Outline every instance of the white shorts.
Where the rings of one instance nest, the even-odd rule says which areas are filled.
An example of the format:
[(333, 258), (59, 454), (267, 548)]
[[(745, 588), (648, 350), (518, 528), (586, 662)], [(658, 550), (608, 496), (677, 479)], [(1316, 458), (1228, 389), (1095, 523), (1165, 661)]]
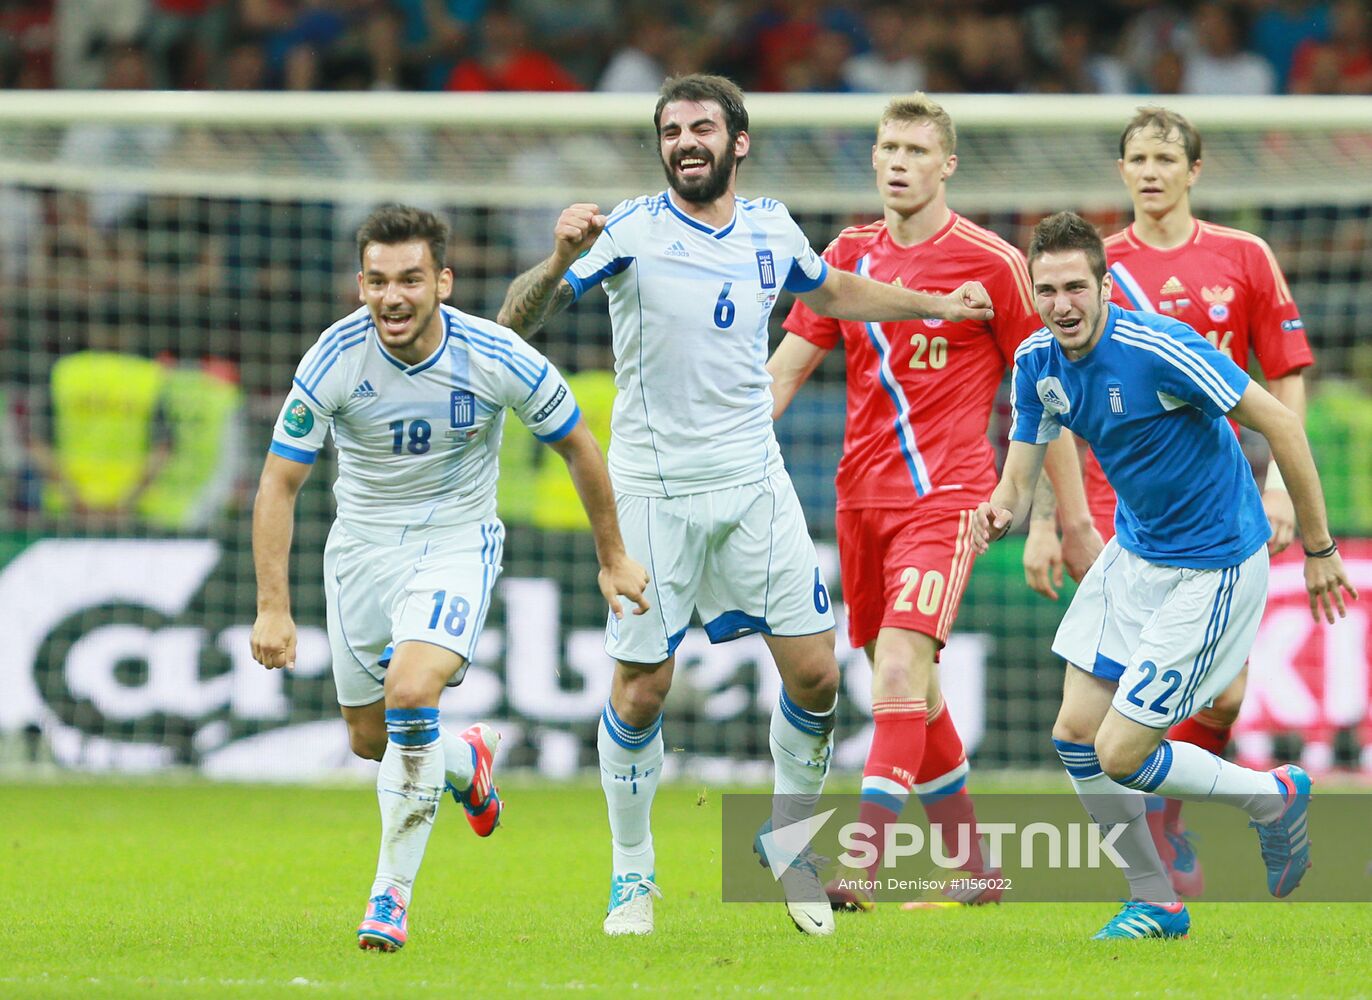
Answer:
[(721, 643), (756, 632), (782, 636), (815, 634), (835, 627), (828, 592), (821, 576), (815, 549), (806, 528), (801, 507), (788, 476), (783, 471), (757, 483), (671, 498), (616, 495), (620, 526), (629, 555), (643, 564), (651, 577), (648, 594), (653, 610), (639, 617), (627, 611), (622, 621), (609, 616), (605, 647), (610, 656), (626, 662), (656, 664), (670, 657), (684, 636), (693, 610), (697, 610), (711, 643)]
[(367, 532), (335, 522), (326, 543), (324, 565), (327, 623), (338, 703), (345, 707), (360, 707), (384, 697), (384, 679), (392, 648), (406, 641), (419, 641), (443, 647), (463, 657), (464, 664), (448, 685), (459, 684), (475, 650), (500, 572), (505, 529), (498, 519), (482, 523), (407, 531), (404, 542), (359, 536)]
[(1124, 549), (1112, 538), (1083, 580), (1057, 631), (1052, 650), (1080, 669), (1118, 683), (1112, 706), (1128, 718), (1154, 729), (1164, 729), (1191, 716), (1214, 700), (1239, 673), (1251, 650), (1266, 602), (1269, 561), (1265, 545), (1238, 566), (1221, 569), (1192, 569), (1153, 564)]

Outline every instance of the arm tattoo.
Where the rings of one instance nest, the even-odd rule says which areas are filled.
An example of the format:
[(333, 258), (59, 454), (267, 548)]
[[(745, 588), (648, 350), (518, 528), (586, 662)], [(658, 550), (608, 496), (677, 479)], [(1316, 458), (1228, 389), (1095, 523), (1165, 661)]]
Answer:
[(1054, 522), (1056, 515), (1056, 498), (1050, 478), (1046, 473), (1042, 473), (1039, 477), (1035, 490), (1032, 506), (1032, 518), (1037, 521), (1045, 521)]
[(553, 273), (548, 261), (544, 261), (520, 275), (512, 282), (496, 320), (526, 336), (536, 333), (552, 315), (565, 309), (573, 300), (573, 291), (560, 272)]

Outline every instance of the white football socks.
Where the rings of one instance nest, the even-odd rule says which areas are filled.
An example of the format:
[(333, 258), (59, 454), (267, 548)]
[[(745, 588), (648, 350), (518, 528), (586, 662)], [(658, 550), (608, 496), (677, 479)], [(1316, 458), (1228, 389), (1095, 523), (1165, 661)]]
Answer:
[(1258, 823), (1271, 822), (1280, 816), (1285, 806), (1280, 786), (1270, 773), (1241, 767), (1199, 747), (1178, 741), (1164, 740), (1135, 773), (1123, 780), (1128, 786), (1164, 796), (1193, 801), (1220, 800), (1240, 808)]
[(375, 896), (394, 886), (408, 905), (411, 898), (413, 884), (422, 860), (444, 785), (444, 757), (437, 724), (438, 709), (388, 709), (386, 713), (389, 738), (377, 777), (377, 792), (381, 815), (382, 835), (376, 875), (370, 895)]
[(1054, 739), (1054, 744), (1068, 772), (1073, 786), (1092, 820), (1106, 833), (1114, 827), (1123, 826), (1124, 830), (1113, 841), (1114, 848), (1127, 865), (1124, 874), (1130, 887), (1131, 898), (1156, 903), (1171, 903), (1177, 898), (1153, 840), (1146, 819), (1145, 797), (1142, 793), (1113, 781), (1101, 770), (1093, 746)]
[(645, 876), (654, 874), (655, 862), (650, 826), (651, 805), (660, 779), (665, 754), (661, 731), (662, 715), (644, 728), (636, 728), (623, 723), (608, 701), (602, 713), (598, 731), (598, 749), (602, 788), (606, 796), (612, 839), (612, 871), (617, 877), (633, 873)]
[(833, 741), (834, 705), (825, 713), (811, 712), (796, 705), (783, 688), (771, 714), (769, 740), (775, 771), (772, 823), (775, 830), (810, 817), (824, 785), (831, 760)]

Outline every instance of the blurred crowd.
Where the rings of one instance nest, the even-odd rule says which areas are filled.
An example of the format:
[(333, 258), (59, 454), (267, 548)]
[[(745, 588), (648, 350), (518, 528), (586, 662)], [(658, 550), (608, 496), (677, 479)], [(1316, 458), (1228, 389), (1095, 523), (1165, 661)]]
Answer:
[[(654, 92), (665, 75), (701, 70), (726, 73), (752, 91), (812, 92), (1325, 93), (1372, 93), (1371, 0), (1176, 0), (1053, 0), (1049, 2), (831, 0), (0, 0), (0, 87), (128, 89)], [(275, 414), (281, 377), (298, 355), (300, 337), (326, 326), (353, 299), (351, 245), (358, 204), (144, 193), (118, 186), (88, 191), (0, 185), (0, 280), (12, 293), (0, 323), (0, 508), (17, 524), (74, 520), (96, 528), (135, 522), (168, 532), (199, 528), (247, 495), (241, 454), (245, 431), (259, 436)], [(1372, 357), (1355, 330), (1366, 300), (1345, 291), (1365, 286), (1369, 217), (1363, 207), (1329, 208), (1313, 206), (1230, 220), (1266, 233), (1291, 278), (1321, 352), (1322, 396), (1312, 404), (1312, 437), (1358, 442), (1372, 429), (1365, 393)], [(462, 277), (460, 303), (478, 313), (494, 315), (510, 276), (543, 254), (549, 223), (542, 215), (486, 207), (454, 212), (450, 259)], [(816, 438), (815, 427), (841, 428), (842, 383), (814, 398), (812, 418), (783, 427), (808, 511), (823, 526), (832, 515), (831, 459), (839, 441)], [(155, 163), (174, 138), (165, 127), (118, 128), (88, 121), (64, 131), (56, 159), (67, 164)], [(571, 313), (562, 355), (588, 399), (606, 392), (607, 343)], [(1345, 473), (1330, 500), (1341, 529), (1372, 536), (1372, 515), (1351, 498), (1372, 488), (1372, 452), (1332, 460)], [(1009, 212), (979, 219), (1022, 247), (1037, 216)], [(836, 213), (800, 214), (821, 240), (850, 220)], [(176, 150), (184, 158), (215, 155), (192, 147)], [(550, 486), (515, 494), (556, 497)], [(1100, 218), (1107, 232), (1124, 220)]]
[(992, 0), (510, 0), (0, 0), (0, 86), (8, 88), (125, 88), (253, 90), (544, 91), (654, 92), (665, 75), (702, 70), (726, 73), (751, 91), (816, 92), (871, 91), (1248, 94), (1372, 94), (1372, 11), (1368, 0), (1049, 0), (1015, 3)]

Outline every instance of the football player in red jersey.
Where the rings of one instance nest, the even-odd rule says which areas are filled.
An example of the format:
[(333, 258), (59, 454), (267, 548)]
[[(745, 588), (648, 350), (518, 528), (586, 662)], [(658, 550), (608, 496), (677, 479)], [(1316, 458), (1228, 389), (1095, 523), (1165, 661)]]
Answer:
[[(1303, 324), (1280, 267), (1266, 242), (1254, 235), (1194, 218), (1189, 193), (1201, 174), (1201, 136), (1184, 116), (1160, 107), (1141, 108), (1121, 134), (1118, 169), (1133, 202), (1134, 224), (1104, 240), (1114, 286), (1112, 300), (1123, 308), (1160, 313), (1186, 322), (1244, 369), (1255, 355), (1271, 393), (1304, 420), (1306, 397), (1302, 371), (1314, 362)], [(1204, 888), (1201, 866), (1180, 822), (1181, 801), (1168, 799), (1164, 808), (1149, 815), (1155, 838), (1179, 894), (1195, 897)], [(1062, 560), (1053, 526), (1052, 488), (1039, 490), (1024, 556), (1026, 579), (1036, 591), (1056, 599), (1052, 583), (1061, 579)], [(1243, 700), (1247, 667), (1210, 706), (1171, 729), (1167, 735), (1222, 755)], [(1295, 526), (1294, 510), (1275, 463), (1270, 463), (1261, 499), (1272, 528), (1268, 551), (1275, 556), (1292, 542)], [(1086, 453), (1086, 495), (1097, 529), (1106, 540), (1114, 533), (1115, 495), (1093, 455)]]
[[(877, 831), (871, 846), (876, 857), (887, 825), (894, 822), (913, 789), (932, 821), (942, 824), (948, 857), (964, 857), (967, 871), (985, 873), (965, 778), (968, 768), (963, 745), (942, 700), (935, 664), (951, 628), (973, 564), (970, 511), (997, 482), (987, 429), (996, 393), (1021, 341), (1040, 327), (1023, 255), (1005, 240), (948, 209), (945, 184), (957, 167), (955, 127), (947, 113), (923, 93), (889, 103), (878, 124), (872, 160), (885, 213), (878, 222), (843, 230), (823, 254), (830, 266), (917, 290), (953, 289), (974, 278), (988, 289), (995, 313), (989, 321), (872, 323), (827, 319), (797, 301), (784, 324), (788, 332), (769, 362), (776, 417), (828, 352), (842, 343), (847, 356), (847, 413), (844, 450), (837, 472), (837, 532), (850, 642), (865, 649), (873, 667), (872, 702), (875, 730), (863, 777), (860, 819)], [(1049, 465), (1061, 489), (1075, 490), (1075, 511), (1064, 541), (1069, 560), (1084, 573), (1102, 545), (1090, 523), (1073, 447), (1055, 451)], [(869, 909), (871, 895), (836, 885), (829, 886), (835, 908)], [(1000, 897), (998, 887), (962, 894), (958, 902), (990, 902)]]

